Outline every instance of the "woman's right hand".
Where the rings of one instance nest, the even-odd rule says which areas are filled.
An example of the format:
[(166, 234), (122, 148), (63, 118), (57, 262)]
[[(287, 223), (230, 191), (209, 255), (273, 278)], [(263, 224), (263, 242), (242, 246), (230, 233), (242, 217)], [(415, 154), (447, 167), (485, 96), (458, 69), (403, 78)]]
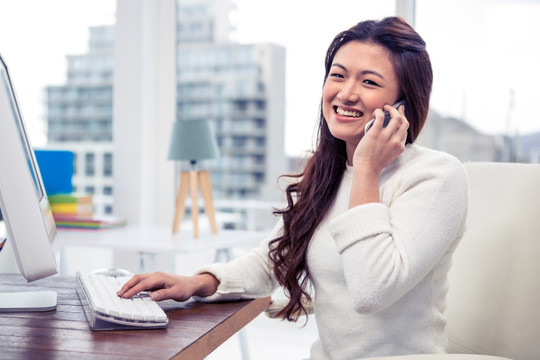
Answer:
[(383, 127), (384, 114), (382, 110), (378, 109), (374, 113), (376, 120), (371, 128), (359, 143), (356, 148), (353, 155), (352, 163), (354, 167), (361, 167), (365, 170), (372, 171), (378, 174), (405, 150), (405, 146), (407, 138), (407, 131), (409, 127), (409, 123), (405, 115), (405, 110), (404, 105), (400, 105), (398, 109), (386, 104), (383, 109), (390, 113), (391, 117), (387, 127)]
[(387, 166), (398, 156), (404, 152), (409, 124), (405, 116), (404, 106), (402, 105), (397, 109), (387, 104), (383, 109), (390, 113), (391, 119), (386, 129), (382, 125), (384, 117), (382, 110), (375, 110), (376, 121), (372, 127), (362, 139), (359, 143), (354, 151), (352, 163), (354, 169), (353, 176), (353, 183), (349, 199), (349, 209), (363, 204), (380, 202), (379, 177), (383, 168)]
[(209, 296), (215, 293), (219, 284), (219, 280), (211, 274), (207, 273), (191, 276), (184, 276), (161, 272), (139, 274), (134, 276), (124, 284), (117, 294), (123, 298), (129, 298), (142, 291), (151, 291), (150, 295), (153, 301), (157, 301), (171, 299), (178, 301), (185, 301), (194, 296)]

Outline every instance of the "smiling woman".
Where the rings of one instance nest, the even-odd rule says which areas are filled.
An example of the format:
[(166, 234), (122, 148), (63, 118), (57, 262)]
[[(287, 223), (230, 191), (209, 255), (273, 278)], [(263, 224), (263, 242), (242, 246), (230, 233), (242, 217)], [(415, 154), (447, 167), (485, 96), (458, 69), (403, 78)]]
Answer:
[[(257, 249), (234, 261), (200, 267), (192, 277), (160, 273), (134, 275), (118, 293), (127, 298), (142, 290), (151, 290), (153, 299), (184, 299), (195, 295), (201, 301), (220, 301), (265, 296), (282, 286), (289, 300), (277, 316), (295, 322), (306, 310), (306, 301), (313, 301), (319, 336), (311, 349), (311, 360), (325, 360), (333, 358), (358, 358), (416, 353), (444, 353), (446, 344), (444, 310), (447, 285), (446, 278), (453, 252), (463, 233), (468, 201), (467, 179), (463, 166), (452, 156), (416, 145), (414, 141), (426, 120), (432, 81), (431, 68), (424, 41), (402, 18), (390, 17), (377, 21), (363, 21), (338, 34), (330, 44), (325, 61), (325, 82), (320, 114), (317, 147), (308, 161), (302, 174), (291, 176), (292, 180), (286, 189), (287, 207), (275, 212), (281, 217), (275, 227)], [(396, 109), (389, 104), (401, 97), (405, 99), (410, 110), (410, 117), (406, 117), (403, 106)], [(374, 114), (376, 119), (372, 128), (363, 136), (363, 126)], [(382, 126), (384, 117), (381, 106), (392, 116), (387, 127)]]
[[(350, 41), (339, 49), (335, 55), (331, 68), (323, 89), (323, 113), (330, 131), (334, 137), (345, 141), (347, 150), (347, 156), (350, 161), (359, 142), (363, 137), (366, 124), (376, 115), (375, 111), (381, 109), (387, 104), (393, 104), (401, 97), (399, 85), (392, 62), (386, 49), (376, 44), (357, 41)], [(403, 133), (405, 139), (407, 132)]]

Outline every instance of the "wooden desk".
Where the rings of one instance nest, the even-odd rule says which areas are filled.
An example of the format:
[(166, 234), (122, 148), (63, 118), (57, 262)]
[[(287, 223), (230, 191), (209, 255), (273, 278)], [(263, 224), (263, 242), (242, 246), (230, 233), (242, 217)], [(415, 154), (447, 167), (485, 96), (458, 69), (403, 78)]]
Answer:
[(58, 306), (56, 311), (37, 313), (0, 313), (0, 357), (12, 359), (87, 359), (91, 358), (104, 359), (203, 359), (226, 340), (256, 317), (269, 306), (270, 298), (224, 303), (200, 303), (193, 301), (182, 303), (167, 301), (159, 303), (167, 314), (170, 321), (167, 329), (153, 330), (129, 330), (93, 332), (89, 327), (75, 288), (75, 277), (54, 276), (28, 284), (22, 276), (10, 274), (0, 274), (0, 292), (23, 291), (28, 288), (53, 290), (58, 292)]

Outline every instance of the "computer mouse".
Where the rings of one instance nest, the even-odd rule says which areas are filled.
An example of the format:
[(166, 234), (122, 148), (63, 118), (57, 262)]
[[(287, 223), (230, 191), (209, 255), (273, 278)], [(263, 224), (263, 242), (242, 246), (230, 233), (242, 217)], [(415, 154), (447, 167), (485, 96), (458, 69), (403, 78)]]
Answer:
[(101, 270), (96, 270), (91, 272), (91, 274), (101, 275), (113, 277), (132, 277), (134, 274), (129, 271), (122, 269), (99, 269)]

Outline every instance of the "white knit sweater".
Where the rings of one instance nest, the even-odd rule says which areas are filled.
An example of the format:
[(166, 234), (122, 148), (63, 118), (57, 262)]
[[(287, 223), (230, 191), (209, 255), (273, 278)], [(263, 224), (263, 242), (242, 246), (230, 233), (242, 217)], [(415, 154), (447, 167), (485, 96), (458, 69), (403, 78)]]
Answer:
[[(458, 160), (448, 154), (409, 144), (403, 154), (382, 171), (380, 179), (380, 203), (365, 204), (348, 210), (348, 203), (352, 179), (352, 167), (346, 170), (335, 201), (327, 217), (319, 226), (310, 243), (307, 258), (315, 299), (315, 316), (320, 338), (311, 348), (311, 360), (346, 359), (420, 353), (440, 353), (445, 351), (446, 344), (444, 311), (447, 288), (447, 273), (451, 265), (451, 256), (463, 233), (468, 203), (468, 180), (464, 169)], [(227, 264), (213, 264), (199, 269), (196, 273), (211, 272), (221, 281), (217, 293), (203, 301), (225, 300), (266, 296), (272, 293), (278, 285), (275, 280), (268, 259), (268, 240), (275, 238), (282, 226), (278, 223), (268, 238), (249, 254)]]

